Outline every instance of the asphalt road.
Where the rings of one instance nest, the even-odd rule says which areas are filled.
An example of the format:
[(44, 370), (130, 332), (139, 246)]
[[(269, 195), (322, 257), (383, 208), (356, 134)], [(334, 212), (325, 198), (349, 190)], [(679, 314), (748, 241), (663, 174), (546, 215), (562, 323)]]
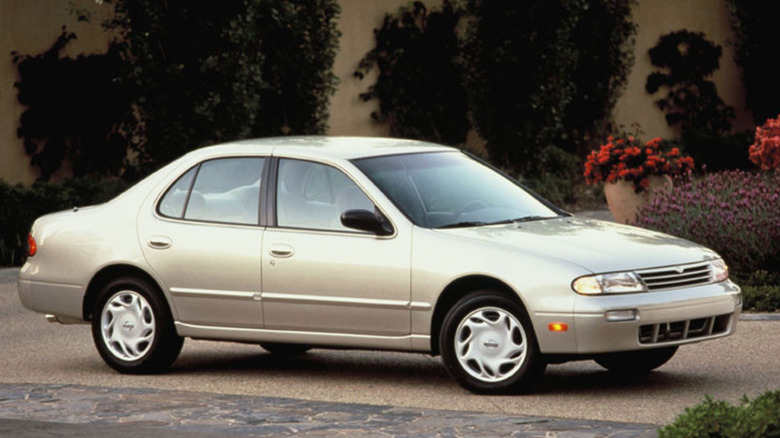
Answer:
[(482, 412), (494, 414), (556, 417), (636, 423), (667, 424), (689, 407), (702, 401), (706, 395), (736, 403), (745, 395), (754, 397), (768, 390), (780, 389), (780, 321), (741, 321), (736, 335), (725, 339), (682, 347), (671, 363), (646, 376), (632, 379), (616, 378), (591, 362), (579, 362), (550, 366), (532, 394), (520, 396), (476, 396), (462, 389), (451, 380), (438, 359), (419, 354), (355, 351), (315, 350), (299, 358), (279, 359), (252, 345), (187, 340), (181, 355), (169, 374), (157, 376), (127, 376), (118, 374), (103, 364), (93, 347), (89, 327), (85, 325), (66, 326), (47, 323), (43, 316), (24, 309), (18, 300), (14, 271), (0, 269), (0, 383), (26, 383), (84, 385), (104, 387), (145, 388), (241, 395), (280, 397), (304, 400)]

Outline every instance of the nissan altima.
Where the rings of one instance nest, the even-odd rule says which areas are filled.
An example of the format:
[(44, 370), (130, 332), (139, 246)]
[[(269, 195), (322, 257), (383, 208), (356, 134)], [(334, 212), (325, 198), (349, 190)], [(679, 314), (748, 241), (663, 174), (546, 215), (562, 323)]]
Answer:
[(729, 280), (727, 266), (717, 253), (689, 241), (634, 227), (583, 218), (566, 213), (488, 165), (456, 149), (423, 142), (394, 139), (342, 137), (287, 137), (236, 142), (196, 150), (170, 163), (108, 203), (41, 216), (33, 225), (28, 238), (28, 257), (19, 274), (19, 294), (23, 305), (58, 323), (90, 323), (96, 349), (107, 365), (122, 373), (160, 373), (172, 367), (186, 338), (256, 343), (274, 355), (296, 355), (318, 347), (396, 350), (440, 355), (445, 368), (461, 386), (478, 393), (526, 392), (550, 363), (589, 359), (616, 373), (646, 373), (666, 363), (682, 345), (722, 338), (734, 333), (741, 308), (741, 289)]

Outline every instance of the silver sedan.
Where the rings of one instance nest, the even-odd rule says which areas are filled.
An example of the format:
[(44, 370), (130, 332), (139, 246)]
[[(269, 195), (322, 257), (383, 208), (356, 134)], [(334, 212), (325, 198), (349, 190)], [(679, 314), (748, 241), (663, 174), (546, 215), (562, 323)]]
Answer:
[(90, 323), (96, 348), (106, 364), (123, 373), (165, 372), (176, 359), (186, 338), (259, 343), (265, 350), (282, 355), (302, 354), (312, 347), (380, 349), (440, 354), (449, 373), (464, 387), (481, 394), (526, 391), (548, 363), (591, 358), (608, 369), (622, 373), (645, 373), (666, 363), (681, 345), (724, 337), (734, 333), (741, 306), (740, 288), (728, 280), (728, 268), (716, 253), (691, 242), (647, 230), (571, 216), (489, 166), (457, 150), (424, 142), (377, 138), (289, 137), (238, 142), (196, 150), (174, 161), (106, 204), (47, 215), (35, 221), (28, 239), (28, 258), (19, 275), (19, 293), (23, 305), (60, 323)]

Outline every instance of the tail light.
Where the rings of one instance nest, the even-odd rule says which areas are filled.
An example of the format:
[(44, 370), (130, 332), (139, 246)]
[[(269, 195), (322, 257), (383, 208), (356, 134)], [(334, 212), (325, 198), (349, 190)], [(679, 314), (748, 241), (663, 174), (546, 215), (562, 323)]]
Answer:
[(28, 233), (27, 244), (27, 253), (29, 257), (30, 257), (34, 256), (37, 252), (37, 244), (31, 233), (29, 235)]

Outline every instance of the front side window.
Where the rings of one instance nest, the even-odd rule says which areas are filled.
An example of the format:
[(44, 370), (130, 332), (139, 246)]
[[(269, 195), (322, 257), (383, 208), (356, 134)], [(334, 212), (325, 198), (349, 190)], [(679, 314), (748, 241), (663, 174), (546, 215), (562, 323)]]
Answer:
[(174, 218), (201, 221), (255, 225), (258, 224), (260, 199), (260, 189), (264, 162), (264, 158), (243, 157), (218, 159), (204, 162), (185, 173), (166, 193), (159, 204), (158, 211), (161, 215)]
[(342, 226), (340, 218), (342, 212), (353, 209), (374, 210), (373, 203), (352, 180), (339, 170), (329, 166), (313, 162), (289, 159), (281, 159), (279, 163), (277, 191), (277, 224), (281, 227), (355, 232), (355, 230)]

